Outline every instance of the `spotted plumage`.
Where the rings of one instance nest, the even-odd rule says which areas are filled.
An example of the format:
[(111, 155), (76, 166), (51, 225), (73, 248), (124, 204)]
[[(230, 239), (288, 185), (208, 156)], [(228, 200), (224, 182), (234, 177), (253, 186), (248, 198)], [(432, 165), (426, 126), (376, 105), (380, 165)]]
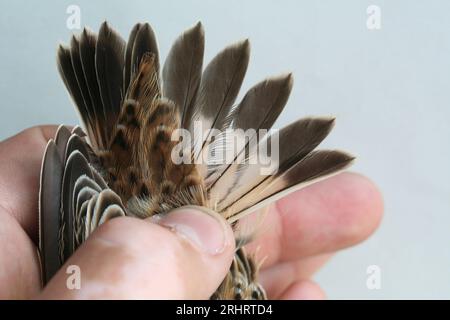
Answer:
[[(287, 102), (292, 86), (292, 74), (267, 79), (252, 87), (240, 102), (235, 104), (248, 65), (250, 48), (248, 40), (239, 42), (224, 49), (203, 69), (204, 32), (200, 23), (185, 32), (174, 42), (162, 69), (159, 64), (159, 56), (155, 35), (149, 24), (138, 23), (132, 30), (127, 43), (105, 21), (97, 34), (87, 29), (72, 38), (69, 47), (61, 45), (58, 50), (58, 69), (80, 115), (84, 130), (77, 127), (71, 131), (65, 126), (59, 127), (55, 139), (49, 140), (42, 164), (40, 196), (40, 240), (39, 245), (43, 268), (43, 283), (47, 282), (76, 249), (101, 224), (112, 218), (125, 215), (144, 219), (155, 214), (164, 214), (175, 208), (190, 205), (204, 206), (216, 211), (225, 217), (236, 231), (237, 252), (230, 271), (212, 298), (217, 299), (265, 299), (264, 289), (257, 282), (258, 267), (254, 259), (246, 254), (242, 246), (252, 239), (251, 235), (239, 233), (240, 219), (286, 194), (342, 170), (352, 162), (352, 157), (340, 151), (313, 151), (326, 136), (334, 124), (334, 119), (312, 118), (298, 120), (276, 133), (271, 131), (261, 135), (255, 133), (270, 129)], [(221, 134), (215, 136), (211, 130), (256, 130), (229, 156), (220, 156), (228, 146), (223, 144), (228, 136)], [(263, 163), (249, 161), (258, 157), (258, 149), (279, 138), (279, 155), (274, 161), (275, 167), (265, 168)], [(178, 148), (186, 143), (186, 131), (190, 136), (192, 149)], [(175, 162), (174, 156), (185, 160)]]

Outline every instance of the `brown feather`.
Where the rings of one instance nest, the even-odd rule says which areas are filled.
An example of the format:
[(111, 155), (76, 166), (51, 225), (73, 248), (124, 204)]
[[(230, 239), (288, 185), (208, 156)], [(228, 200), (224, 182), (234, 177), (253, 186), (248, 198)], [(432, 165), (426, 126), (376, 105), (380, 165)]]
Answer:
[(164, 96), (174, 102), (182, 119), (182, 124), (185, 116), (186, 112), (192, 108), (195, 100), (201, 77), (204, 49), (204, 32), (201, 23), (199, 23), (192, 28), (185, 31), (182, 35), (177, 38), (172, 47), (165, 62), (162, 72)]
[[(161, 89), (159, 75), (159, 56), (154, 32), (148, 24), (135, 24), (127, 45), (110, 26), (103, 23), (97, 36), (85, 29), (79, 37), (73, 37), (70, 49), (60, 46), (58, 53), (58, 69), (78, 109), (87, 133), (87, 139), (78, 127), (71, 132), (63, 127), (59, 128), (56, 140), (48, 145), (42, 168), (40, 201), (40, 247), (46, 281), (86, 238), (101, 224), (112, 218), (123, 215), (145, 218), (157, 214), (164, 214), (175, 208), (190, 205), (202, 206), (215, 210), (225, 217), (235, 230), (237, 238), (238, 223), (241, 218), (291, 192), (343, 170), (354, 158), (340, 151), (313, 151), (333, 127), (333, 119), (308, 118), (296, 121), (279, 132), (279, 157), (267, 176), (260, 174), (264, 164), (250, 162), (258, 156), (254, 145), (261, 148), (278, 137), (274, 132), (260, 134), (259, 129), (270, 129), (287, 102), (292, 86), (292, 75), (288, 75), (266, 79), (250, 89), (238, 105), (233, 106), (246, 73), (249, 57), (249, 44), (247, 40), (226, 48), (211, 61), (203, 72), (204, 33), (200, 23), (178, 38), (170, 51), (162, 72), (163, 93)], [(257, 267), (253, 257), (246, 255), (239, 242), (235, 258), (228, 274), (212, 298), (217, 299), (265, 299), (265, 293), (257, 281)], [(223, 150), (227, 135), (202, 135), (209, 129), (239, 129), (243, 131), (254, 129), (232, 155), (233, 163), (212, 163), (213, 156)], [(177, 129), (187, 128), (193, 136), (194, 147), (200, 146), (201, 153), (197, 154), (187, 149), (180, 149), (181, 135)], [(176, 152), (182, 153), (189, 160), (198, 160), (201, 155), (206, 157), (207, 163), (177, 163), (171, 158)], [(192, 132), (196, 120), (202, 122), (203, 132)], [(58, 197), (50, 197), (59, 190)], [(60, 214), (56, 222), (50, 220)]]
[(102, 102), (105, 121), (106, 132), (111, 133), (120, 111), (123, 94), (122, 90), (123, 84), (123, 73), (125, 50), (125, 42), (105, 21), (101, 26), (98, 37), (95, 52), (95, 68)]

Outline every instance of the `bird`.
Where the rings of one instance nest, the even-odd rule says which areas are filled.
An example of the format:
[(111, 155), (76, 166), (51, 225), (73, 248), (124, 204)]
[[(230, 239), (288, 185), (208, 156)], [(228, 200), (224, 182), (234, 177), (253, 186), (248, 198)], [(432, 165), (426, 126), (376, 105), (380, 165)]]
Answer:
[[(244, 250), (244, 245), (253, 240), (255, 232), (242, 227), (246, 217), (262, 208), (290, 193), (346, 169), (355, 160), (351, 154), (337, 150), (315, 150), (334, 127), (335, 119), (330, 117), (303, 117), (278, 130), (271, 128), (287, 103), (293, 84), (293, 76), (289, 73), (267, 78), (250, 88), (240, 101), (236, 102), (249, 64), (250, 44), (247, 39), (227, 46), (204, 67), (205, 32), (200, 22), (183, 32), (174, 42), (161, 68), (156, 36), (149, 23), (138, 23), (132, 28), (127, 41), (105, 20), (97, 33), (86, 27), (78, 34), (73, 34), (68, 45), (60, 44), (57, 50), (57, 68), (80, 117), (81, 125), (70, 127), (60, 124), (53, 139), (48, 140), (42, 160), (39, 195), (39, 252), (41, 261), (42, 285), (46, 284), (81, 244), (102, 224), (117, 217), (128, 216), (140, 219), (166, 214), (173, 209), (185, 206), (201, 206), (221, 214), (235, 231), (236, 251), (229, 272), (210, 299), (268, 299), (264, 289), (258, 281), (259, 262)], [(258, 160), (261, 149), (275, 156), (270, 167)], [(237, 135), (242, 143), (231, 143)]]

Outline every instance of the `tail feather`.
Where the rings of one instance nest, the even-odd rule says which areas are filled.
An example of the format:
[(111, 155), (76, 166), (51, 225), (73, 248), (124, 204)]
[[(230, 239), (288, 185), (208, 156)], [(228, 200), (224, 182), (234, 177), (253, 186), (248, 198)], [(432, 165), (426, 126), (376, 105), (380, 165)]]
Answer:
[[(249, 152), (249, 145), (256, 145), (258, 140), (264, 137), (263, 132), (259, 129), (269, 130), (283, 109), (291, 92), (292, 84), (292, 77), (289, 73), (288, 75), (264, 80), (250, 89), (239, 104), (233, 111), (232, 129), (240, 129), (245, 135), (248, 143), (244, 143), (242, 148), (236, 151), (234, 158), (234, 162), (238, 161), (238, 157), (245, 157)], [(215, 185), (221, 177), (225, 176), (230, 169), (229, 175), (235, 175), (239, 166), (232, 166), (228, 163), (208, 168), (208, 175), (205, 180), (209, 190), (213, 189)], [(246, 131), (251, 128), (250, 132)]]
[[(104, 21), (100, 29), (97, 41), (95, 53), (95, 67), (103, 108), (106, 132), (111, 133), (120, 112), (122, 99), (124, 93), (122, 92), (123, 84), (123, 74), (125, 50), (125, 41)], [(106, 138), (109, 139), (108, 135)]]
[(63, 125), (60, 125), (57, 130), (55, 136), (55, 142), (58, 154), (61, 160), (64, 160), (66, 147), (68, 141), (71, 135), (71, 133), (67, 127)]
[(57, 60), (58, 69), (61, 76), (76, 106), (83, 124), (87, 130), (90, 136), (93, 136), (93, 131), (90, 123), (88, 111), (86, 108), (81, 90), (78, 83), (72, 63), (71, 54), (70, 48), (60, 45), (58, 49)]
[(338, 151), (319, 150), (311, 152), (308, 156), (298, 162), (285, 171), (277, 174), (264, 181), (260, 184), (250, 193), (248, 193), (242, 198), (224, 210), (230, 218), (228, 220), (232, 222), (236, 221), (250, 213), (255, 211), (283, 197), (312, 183), (338, 173), (346, 168), (353, 162), (354, 158), (346, 153)]
[(48, 143), (44, 153), (40, 177), (41, 184), (39, 198), (39, 246), (42, 263), (42, 277), (44, 284), (57, 272), (61, 265), (59, 258), (59, 249), (58, 245), (59, 241), (58, 237), (60, 228), (59, 217), (59, 213), (61, 198), (61, 184), (63, 173), (63, 168), (61, 156), (58, 150), (62, 144), (56, 144), (52, 139)]
[[(224, 174), (211, 192), (215, 191), (216, 189), (223, 190), (220, 198), (216, 196), (218, 203), (217, 208), (221, 210), (228, 207), (250, 192), (265, 180), (279, 172), (283, 172), (289, 169), (293, 165), (305, 157), (318, 146), (329, 133), (334, 125), (334, 118), (305, 118), (296, 121), (261, 140), (258, 146), (250, 156), (250, 159), (245, 164), (233, 164), (231, 168)], [(273, 158), (271, 163), (266, 163), (260, 158), (266, 154), (263, 150), (279, 153), (277, 160)], [(272, 143), (277, 144), (279, 147), (289, 145), (293, 146), (288, 148), (284, 147), (278, 149), (274, 144), (275, 150), (270, 150)], [(221, 186), (218, 184), (227, 179), (233, 179), (233, 181)], [(240, 174), (232, 174), (237, 171)]]
[(228, 115), (239, 92), (248, 66), (250, 46), (248, 39), (230, 46), (226, 48), (215, 57), (207, 66), (202, 75), (199, 89), (195, 103), (192, 108), (186, 111), (183, 122), (183, 127), (188, 129), (193, 133), (196, 122), (201, 123), (202, 129), (200, 133), (201, 136), (194, 137), (194, 143), (201, 147), (203, 147), (208, 136), (205, 137), (205, 133), (210, 129), (219, 128)]
[(130, 81), (133, 73), (137, 72), (142, 59), (144, 55), (149, 54), (153, 56), (154, 62), (154, 67), (157, 75), (159, 75), (159, 53), (156, 38), (154, 32), (148, 23), (143, 23), (145, 24), (140, 25), (137, 31), (133, 46), (132, 45), (131, 64), (130, 68), (131, 72)]
[(143, 24), (137, 23), (133, 28), (130, 34), (126, 48), (125, 56), (124, 75), (124, 83), (123, 92), (127, 92), (132, 80), (133, 74), (137, 72), (142, 59), (145, 54), (150, 54), (154, 56), (156, 70), (159, 71), (159, 56), (156, 38), (154, 32), (148, 23)]
[(79, 44), (79, 40), (74, 34), (71, 39), (70, 50), (70, 55), (73, 69), (75, 77), (77, 81), (80, 92), (84, 103), (83, 104), (87, 114), (87, 118), (90, 127), (93, 127), (91, 116), (92, 112), (91, 103), (89, 92), (84, 76), (80, 55)]
[(162, 76), (163, 80), (163, 88), (164, 96), (174, 102), (180, 115), (182, 123), (184, 123), (184, 118), (187, 112), (190, 111), (194, 104), (200, 82), (201, 76), (204, 52), (204, 31), (200, 22), (192, 28), (187, 30), (181, 35), (177, 39), (174, 43), (168, 55), (164, 64)]
[[(225, 48), (202, 71), (204, 51), (204, 32), (200, 23), (183, 33), (174, 43), (163, 66), (161, 89), (159, 56), (155, 34), (148, 24), (137, 23), (132, 30), (127, 43), (105, 22), (101, 26), (98, 36), (85, 28), (79, 37), (72, 37), (70, 48), (61, 45), (58, 50), (58, 68), (64, 82), (78, 109), (90, 143), (88, 144), (81, 129), (76, 127), (71, 133), (66, 127), (60, 127), (55, 138), (46, 147), (41, 174), (40, 209), (40, 248), (44, 263), (44, 281), (48, 280), (61, 265), (98, 225), (113, 217), (124, 215), (143, 217), (165, 213), (176, 207), (187, 205), (206, 206), (220, 213), (236, 228), (238, 220), (289, 193), (343, 170), (353, 161), (353, 157), (340, 151), (314, 150), (333, 128), (334, 119), (322, 118), (308, 118), (296, 121), (279, 131), (269, 131), (283, 109), (291, 92), (293, 80), (291, 74), (267, 79), (252, 87), (238, 104), (234, 104), (248, 67), (250, 46), (246, 40)], [(240, 298), (245, 286), (245, 297), (264, 298), (264, 292), (256, 283), (256, 266), (248, 260), (242, 251), (238, 251), (230, 273), (213, 297)], [(184, 156), (185, 149), (176, 149), (181, 139), (176, 130), (181, 128), (187, 129), (191, 135), (194, 153), (188, 152), (187, 158), (195, 163), (177, 163), (172, 156)], [(238, 134), (239, 144), (230, 151), (228, 129), (232, 129), (232, 135)], [(260, 150), (278, 154), (278, 158), (268, 158), (273, 163), (262, 162)], [(196, 123), (201, 123), (203, 130), (196, 131)], [(207, 160), (206, 165), (197, 160)]]
[(137, 34), (142, 25), (141, 23), (137, 23), (132, 29), (129, 36), (127, 44), (125, 54), (124, 69), (123, 92), (127, 92), (130, 83), (133, 66), (132, 61), (132, 57), (133, 49)]
[(95, 64), (96, 64), (95, 60), (97, 39), (97, 35), (93, 32), (85, 28), (81, 34), (79, 44), (79, 50), (81, 63), (84, 76), (91, 101), (91, 108), (89, 116), (92, 120), (93, 130), (92, 128), (93, 136), (90, 136), (90, 141), (94, 143), (94, 149), (96, 145), (98, 150), (102, 150), (106, 148), (108, 141), (106, 127), (106, 121), (103, 109), (103, 105), (99, 85), (97, 80), (97, 76)]

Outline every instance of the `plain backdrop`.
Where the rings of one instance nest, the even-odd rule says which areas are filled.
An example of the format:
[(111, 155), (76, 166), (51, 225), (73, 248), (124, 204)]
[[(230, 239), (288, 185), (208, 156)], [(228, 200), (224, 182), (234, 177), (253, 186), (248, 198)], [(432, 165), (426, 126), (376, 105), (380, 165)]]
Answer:
[[(360, 298), (364, 299), (397, 298), (450, 298), (450, 51), (450, 1), (260, 1), (199, 1), (35, 1), (1, 0), (0, 5), (0, 112), (0, 140), (30, 126), (49, 123), (75, 124), (79, 120), (56, 69), (55, 56), (57, 44), (62, 41), (67, 43), (72, 32), (66, 25), (68, 5), (78, 5), (81, 10), (81, 24), (96, 30), (105, 18), (126, 38), (135, 22), (149, 21), (157, 34), (161, 57), (165, 57), (173, 40), (185, 29), (201, 20), (206, 30), (206, 62), (227, 44), (249, 37), (252, 47), (251, 61), (241, 95), (252, 85), (267, 76), (292, 70), (295, 80), (292, 95), (284, 112), (277, 123), (278, 127), (306, 115), (333, 115), (337, 117), (337, 126), (325, 143), (326, 147), (338, 147), (356, 154), (359, 159), (353, 169), (368, 176), (376, 182), (384, 194), (385, 216), (380, 229), (367, 242), (339, 253), (315, 277), (332, 299)], [(367, 9), (371, 4), (380, 7), (381, 30), (367, 29)], [(377, 265), (381, 273), (381, 289), (372, 291), (367, 286), (367, 267)]]

